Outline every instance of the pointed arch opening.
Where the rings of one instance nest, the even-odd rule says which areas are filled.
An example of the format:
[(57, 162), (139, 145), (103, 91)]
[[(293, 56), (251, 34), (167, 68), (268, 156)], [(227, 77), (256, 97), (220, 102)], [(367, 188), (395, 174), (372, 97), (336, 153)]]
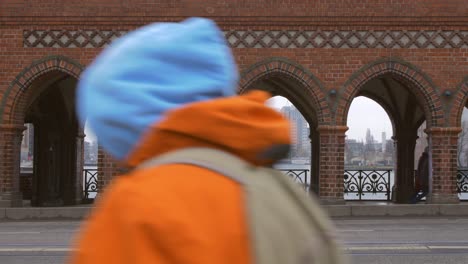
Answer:
[[(379, 103), (389, 115), (393, 125), (393, 137), (395, 144), (395, 167), (394, 171), (395, 183), (391, 191), (392, 201), (399, 203), (410, 203), (415, 194), (416, 183), (419, 176), (415, 170), (418, 166), (414, 160), (419, 160), (415, 153), (419, 130), (424, 121), (428, 128), (443, 124), (443, 113), (439, 97), (435, 95), (438, 93), (427, 77), (410, 64), (385, 60), (366, 66), (351, 77), (342, 88), (340, 93), (345, 95), (340, 100), (337, 111), (337, 122), (347, 117), (351, 101), (358, 96), (365, 96)], [(431, 178), (429, 169), (424, 177)], [(428, 166), (431, 166), (430, 152)], [(427, 143), (430, 147), (430, 137)], [(429, 185), (424, 187), (429, 190)], [(431, 184), (429, 179), (427, 184)]]
[[(305, 157), (310, 157), (308, 168), (310, 172), (310, 179), (307, 188), (318, 193), (319, 187), (319, 170), (320, 138), (317, 129), (319, 125), (328, 124), (330, 119), (328, 104), (324, 95), (319, 81), (302, 67), (285, 59), (274, 58), (254, 65), (242, 74), (239, 91), (241, 94), (254, 89), (263, 90), (269, 92), (273, 97), (280, 96), (286, 99), (290, 102), (289, 106), (283, 109), (283, 114), (293, 118), (293, 123), (300, 123), (299, 136), (302, 148), (310, 153)], [(297, 152), (292, 155), (304, 154)], [(307, 145), (311, 145), (311, 147), (304, 148)], [(297, 165), (298, 168), (305, 165)], [(308, 162), (303, 159), (301, 162)]]

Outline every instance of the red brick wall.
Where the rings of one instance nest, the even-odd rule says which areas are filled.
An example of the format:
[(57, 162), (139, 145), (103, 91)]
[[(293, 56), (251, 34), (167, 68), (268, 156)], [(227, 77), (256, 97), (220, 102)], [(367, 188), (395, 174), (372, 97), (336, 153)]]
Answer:
[(25, 126), (0, 125), (0, 193), (9, 193), (18, 192), (19, 184), (19, 168), (20, 152), (21, 136)]
[(320, 134), (320, 156), (319, 169), (320, 173), (319, 186), (319, 195), (322, 200), (327, 203), (339, 203), (343, 201), (343, 192), (344, 184), (343, 180), (344, 162), (345, 138), (345, 133), (348, 127), (342, 126), (319, 126), (318, 131)]
[(451, 20), (459, 16), (466, 16), (468, 8), (464, 0), (441, 1), (437, 0), (415, 0), (411, 1), (403, 0), (314, 0), (273, 0), (269, 1), (241, 0), (220, 1), (216, 0), (182, 0), (174, 1), (134, 0), (69, 0), (65, 1), (47, 0), (28, 1), (24, 0), (2, 0), (0, 16), (50, 16), (52, 11), (55, 16), (63, 17), (67, 20), (74, 20), (78, 16), (85, 16), (92, 17), (98, 21), (103, 19), (95, 16), (103, 15), (123, 17), (134, 17), (157, 16), (162, 17), (208, 15), (214, 15), (223, 17), (250, 16), (250, 20), (260, 20), (264, 17), (275, 17), (279, 20), (283, 16), (296, 16), (296, 21), (305, 17), (338, 16), (348, 16), (350, 20), (355, 19), (357, 15), (364, 17), (358, 19), (366, 21), (376, 19), (380, 16), (413, 17), (421, 16), (430, 17), (434, 20), (448, 21), (443, 19), (438, 16), (448, 16)]
[[(58, 70), (78, 77), (82, 66), (87, 66), (102, 48), (45, 48), (23, 47), (24, 30), (129, 30), (154, 21), (178, 21), (189, 16), (205, 16), (214, 18), (224, 30), (322, 30), (367, 31), (444, 30), (455, 31), (468, 30), (468, 6), (465, 0), (440, 1), (436, 0), (357, 0), (353, 1), (333, 0), (308, 1), (290, 0), (262, 1), (258, 0), (232, 1), (198, 0), (170, 1), (152, 1), (70, 0), (66, 1), (48, 0), (1, 0), (0, 8), (0, 124), (22, 125), (28, 98), (32, 92), (31, 85), (40, 81), (40, 75), (51, 70)], [(283, 58), (301, 67), (285, 66), (291, 76), (313, 76), (309, 86), (316, 92), (313, 107), (321, 113), (317, 125), (344, 126), (350, 101), (362, 85), (359, 81), (366, 80), (368, 74), (365, 70), (378, 61), (391, 61), (410, 66), (401, 70), (400, 75), (420, 83), (419, 98), (425, 102), (427, 112), (431, 114), (431, 125), (439, 127), (459, 127), (461, 110), (466, 103), (468, 62), (468, 48), (256, 48), (233, 48), (240, 71), (244, 73), (241, 83), (247, 82), (251, 72), (265, 72), (268, 76), (269, 66), (261, 63), (256, 70), (254, 65), (263, 61)], [(322, 194), (327, 198), (340, 196), (343, 155), (342, 137), (344, 132), (333, 133), (322, 131), (323, 152), (322, 157), (337, 163), (331, 166), (321, 168), (321, 176), (324, 184)], [(12, 147), (7, 139), (0, 140), (0, 174), (1, 190), (9, 189), (12, 156), (7, 153)], [(115, 174), (115, 163), (101, 154), (99, 162), (104, 184)], [(451, 174), (455, 165), (442, 161), (433, 165), (444, 172), (449, 165)], [(454, 95), (446, 98), (440, 95), (448, 89)], [(35, 62), (58, 54), (62, 59), (53, 59)], [(385, 73), (385, 69), (377, 66), (371, 71)], [(333, 89), (339, 93), (332, 97), (327, 93)], [(441, 136), (443, 140), (450, 140), (455, 135)], [(10, 136), (1, 129), (2, 139)]]
[(432, 174), (432, 184), (433, 182), (432, 192), (433, 196), (440, 197), (439, 200), (448, 200), (448, 202), (455, 197), (456, 189), (456, 179), (455, 175), (457, 174), (456, 167), (457, 169), (457, 149), (458, 135), (461, 130), (460, 128), (434, 128), (429, 130), (432, 135), (432, 165), (433, 169)]

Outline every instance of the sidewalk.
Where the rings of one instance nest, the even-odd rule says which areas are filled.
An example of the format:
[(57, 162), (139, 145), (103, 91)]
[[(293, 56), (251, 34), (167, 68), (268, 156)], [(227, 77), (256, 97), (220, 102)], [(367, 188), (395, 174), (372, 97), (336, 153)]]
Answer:
[[(452, 204), (418, 204), (414, 205), (404, 204), (398, 204), (371, 202), (350, 202), (344, 205), (323, 205), (324, 209), (328, 212), (331, 217), (335, 218), (346, 217), (380, 217), (384, 216), (393, 217), (402, 217), (406, 216), (410, 217), (423, 216), (468, 216), (468, 203)], [(92, 205), (80, 205), (69, 207), (33, 207), (11, 208), (0, 208), (0, 221), (4, 221), (59, 220), (81, 220), (85, 218), (93, 207)]]

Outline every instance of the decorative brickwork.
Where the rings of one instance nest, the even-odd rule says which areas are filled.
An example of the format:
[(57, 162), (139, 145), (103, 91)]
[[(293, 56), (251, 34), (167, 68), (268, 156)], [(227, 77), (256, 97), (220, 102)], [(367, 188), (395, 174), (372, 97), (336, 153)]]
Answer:
[(24, 30), (24, 47), (45, 48), (43, 47), (64, 48), (97, 48), (106, 46), (119, 37), (127, 33), (127, 31), (112, 31), (90, 30), (79, 30), (75, 31), (59, 30)]
[[(372, 31), (360, 30), (304, 30), (300, 31), (296, 30), (231, 30), (223, 32), (231, 48), (395, 48), (468, 48), (468, 31), (448, 30), (383, 30)], [(127, 31), (97, 30), (27, 30), (23, 31), (24, 47), (42, 48), (46, 47), (63, 48), (94, 48), (103, 47), (119, 37), (127, 33)]]

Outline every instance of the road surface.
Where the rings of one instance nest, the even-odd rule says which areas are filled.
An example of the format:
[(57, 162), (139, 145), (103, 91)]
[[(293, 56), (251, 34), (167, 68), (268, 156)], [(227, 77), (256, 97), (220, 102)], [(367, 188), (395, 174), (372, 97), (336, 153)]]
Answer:
[[(403, 264), (410, 263), (414, 264), (445, 263), (468, 263), (468, 218), (383, 218), (361, 219), (334, 219), (338, 237), (353, 263), (360, 264), (372, 263), (383, 264)], [(0, 222), (0, 263), (5, 264), (46, 264), (65, 263), (67, 255), (71, 252), (72, 240), (81, 223), (79, 222), (64, 221), (62, 222)]]

